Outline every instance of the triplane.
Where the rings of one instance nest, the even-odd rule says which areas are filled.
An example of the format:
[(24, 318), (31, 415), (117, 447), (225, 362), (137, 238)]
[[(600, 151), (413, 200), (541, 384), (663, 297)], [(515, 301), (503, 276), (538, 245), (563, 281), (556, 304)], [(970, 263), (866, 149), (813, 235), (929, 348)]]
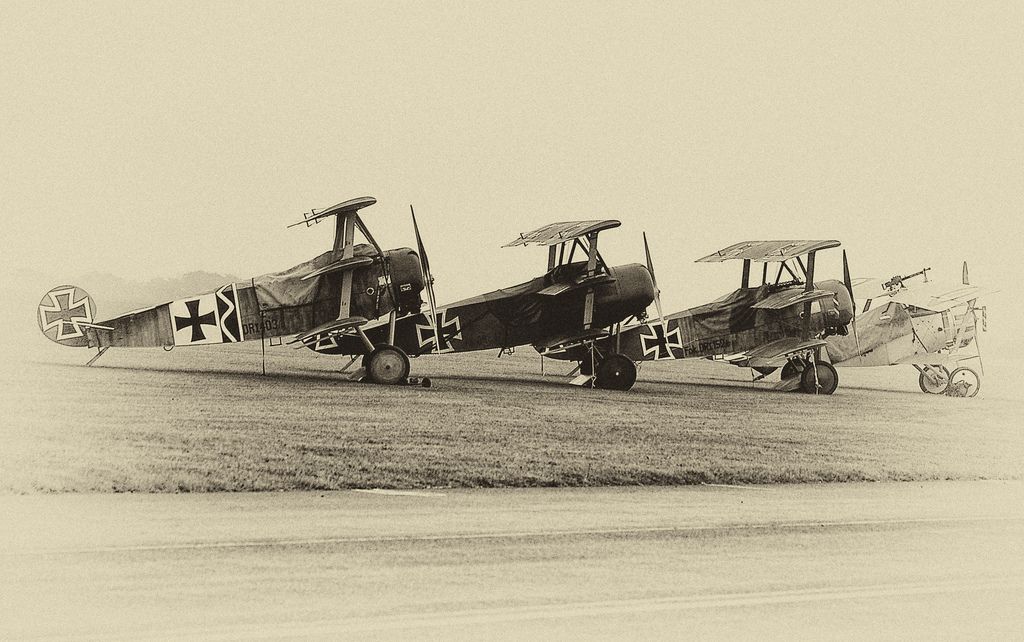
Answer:
[[(828, 337), (828, 352), (837, 366), (859, 367), (895, 365), (912, 365), (919, 373), (919, 388), (926, 393), (973, 398), (980, 391), (981, 379), (977, 371), (965, 364), (974, 361), (983, 372), (978, 336), (978, 322), (980, 317), (982, 329), (987, 327), (987, 309), (977, 305), (977, 298), (992, 292), (970, 284), (966, 261), (963, 265), (961, 284), (950, 286), (928, 280), (929, 267), (907, 276), (895, 276), (884, 283), (878, 279), (865, 279), (855, 284), (855, 293), (865, 302), (857, 323), (857, 337)], [(917, 277), (923, 277), (922, 281), (909, 283)]]
[[(500, 354), (524, 345), (532, 345), (543, 353), (553, 350), (577, 349), (588, 373), (576, 378), (573, 382), (607, 389), (628, 390), (636, 379), (636, 370), (632, 360), (614, 351), (595, 351), (594, 344), (627, 319), (641, 318), (657, 294), (648, 268), (638, 263), (610, 267), (597, 249), (600, 232), (620, 226), (618, 220), (588, 220), (553, 223), (513, 239), (505, 247), (536, 245), (548, 248), (547, 270), (544, 274), (526, 282), (439, 307), (429, 317), (423, 314), (402, 318), (390, 325), (381, 322), (365, 327), (365, 333), (370, 341), (384, 341), (389, 334), (393, 337), (388, 341), (412, 356), (497, 349)], [(359, 351), (358, 337), (336, 336), (316, 344), (315, 349), (327, 353), (355, 354)]]
[[(756, 371), (758, 381), (780, 368), (784, 381), (799, 377), (800, 388), (807, 393), (832, 394), (838, 385), (838, 375), (823, 350), (829, 335), (845, 335), (854, 315), (848, 266), (843, 254), (845, 283), (836, 280), (814, 281), (816, 253), (822, 250), (840, 246), (835, 240), (792, 241), (748, 241), (735, 244), (702, 258), (697, 262), (743, 261), (740, 288), (710, 303), (663, 317), (657, 300), (658, 319), (624, 328), (598, 342), (595, 347), (599, 353), (612, 352), (623, 355), (635, 362), (700, 357), (717, 359)], [(545, 354), (554, 358), (579, 360), (584, 356), (574, 347)], [(751, 285), (752, 265), (761, 264), (761, 284)], [(769, 271), (770, 264), (778, 264), (773, 276)], [(653, 268), (648, 250), (648, 267), (653, 276)]]
[[(420, 313), (422, 292), (425, 287), (432, 303), (432, 281), (417, 227), (416, 232), (419, 254), (408, 247), (382, 251), (358, 213), (377, 200), (362, 196), (319, 211), (313, 210), (296, 224), (310, 226), (334, 218), (336, 225), (333, 249), (288, 270), (222, 286), (215, 291), (164, 303), (96, 323), (95, 303), (83, 289), (72, 286), (60, 286), (47, 292), (38, 308), (39, 327), (46, 336), (60, 345), (98, 349), (90, 364), (112, 347), (174, 347), (219, 344), (291, 336), (293, 344), (315, 348), (319, 342), (347, 336), (355, 339), (353, 354), (364, 355), (365, 375), (372, 383), (393, 384), (409, 382), (409, 361), (402, 349), (393, 345), (397, 319)], [(363, 330), (372, 320), (384, 320), (386, 330), (371, 337)], [(366, 242), (356, 244), (356, 231), (361, 233)]]

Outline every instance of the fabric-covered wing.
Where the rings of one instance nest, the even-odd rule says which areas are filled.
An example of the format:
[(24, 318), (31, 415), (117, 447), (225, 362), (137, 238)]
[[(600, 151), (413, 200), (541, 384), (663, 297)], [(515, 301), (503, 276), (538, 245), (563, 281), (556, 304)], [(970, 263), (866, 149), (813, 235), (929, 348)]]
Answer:
[(700, 258), (695, 262), (719, 262), (729, 260), (750, 260), (756, 262), (781, 262), (816, 251), (840, 246), (840, 242), (836, 240), (778, 240), (776, 241), (744, 241), (730, 246), (710, 255)]
[(524, 246), (531, 244), (546, 246), (556, 245), (593, 232), (597, 232), (620, 226), (620, 220), (587, 220), (585, 221), (576, 221), (552, 223), (527, 233), (520, 234), (517, 238), (502, 247)]
[(595, 329), (572, 335), (568, 335), (549, 340), (544, 343), (539, 343), (532, 345), (539, 353), (546, 356), (553, 352), (561, 352), (572, 348), (577, 347), (585, 342), (599, 338), (608, 334), (606, 329)]
[(823, 290), (814, 290), (808, 291), (792, 289), (777, 292), (756, 303), (752, 307), (756, 309), (779, 310), (787, 308), (791, 306), (835, 296), (835, 292)]
[(777, 368), (785, 365), (790, 355), (826, 345), (826, 341), (821, 339), (802, 340), (796, 337), (785, 337), (757, 347), (728, 361), (734, 364), (744, 367), (752, 367)]
[(977, 286), (965, 285), (939, 290), (931, 288), (924, 288), (920, 285), (900, 291), (892, 296), (892, 300), (899, 303), (936, 312), (942, 312), (966, 303), (983, 295), (991, 294), (993, 290), (985, 290)]

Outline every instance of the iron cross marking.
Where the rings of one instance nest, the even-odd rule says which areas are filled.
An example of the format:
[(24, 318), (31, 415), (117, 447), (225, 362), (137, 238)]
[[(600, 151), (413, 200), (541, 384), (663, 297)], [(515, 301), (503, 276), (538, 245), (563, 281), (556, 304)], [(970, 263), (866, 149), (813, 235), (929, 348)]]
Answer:
[(89, 298), (83, 293), (83, 298), (76, 300), (75, 295), (79, 293), (75, 288), (62, 290), (48, 293), (49, 299), (49, 304), (41, 303), (39, 309), (42, 316), (41, 322), (43, 331), (56, 330), (55, 338), (59, 341), (65, 339), (84, 336), (78, 323), (92, 323), (92, 312), (89, 307)]
[[(461, 323), (458, 316), (454, 316), (450, 321), (446, 321), (447, 313), (445, 309), (435, 317), (441, 344), (438, 348), (439, 353), (455, 351), (450, 341), (455, 339), (462, 340), (461, 327)], [(434, 343), (435, 339), (433, 331), (433, 326), (429, 324), (417, 324), (416, 327), (420, 348)]]
[(640, 336), (643, 352), (645, 356), (653, 352), (655, 360), (674, 358), (671, 347), (682, 348), (681, 332), (678, 326), (666, 334), (662, 324), (647, 324), (653, 334), (649, 335), (642, 332)]
[(191, 335), (190, 344), (207, 339), (202, 329), (202, 325), (209, 325), (216, 326), (216, 317), (212, 311), (200, 316), (199, 311), (200, 300), (191, 300), (186, 302), (186, 306), (190, 317), (186, 317), (174, 316), (175, 331), (180, 331), (187, 327), (191, 328)]
[(80, 320), (89, 321), (88, 309), (84, 300), (72, 305), (72, 291), (50, 297), (57, 303), (58, 311), (44, 310), (46, 325), (49, 326), (58, 320), (63, 324), (71, 325)]

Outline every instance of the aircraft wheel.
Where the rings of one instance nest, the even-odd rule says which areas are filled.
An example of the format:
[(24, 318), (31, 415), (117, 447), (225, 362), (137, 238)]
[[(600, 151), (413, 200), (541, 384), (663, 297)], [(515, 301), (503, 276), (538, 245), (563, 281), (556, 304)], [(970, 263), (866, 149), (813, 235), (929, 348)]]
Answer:
[(792, 361), (788, 361), (782, 368), (780, 375), (780, 380), (785, 380), (799, 375), (801, 371), (797, 369), (796, 365)]
[(971, 397), (976, 396), (980, 390), (980, 377), (973, 369), (965, 367), (958, 367), (952, 371), (949, 376), (949, 383), (945, 394), (952, 396)]
[(380, 344), (368, 355), (364, 359), (367, 375), (373, 383), (391, 385), (403, 383), (407, 380), (410, 370), (410, 364), (408, 356), (401, 349), (389, 344)]
[(629, 390), (635, 382), (637, 374), (636, 364), (626, 356), (619, 354), (612, 354), (598, 365), (595, 380), (595, 387), (603, 389), (618, 390)]
[(919, 375), (919, 386), (922, 391), (929, 394), (941, 394), (947, 390), (950, 380), (950, 371), (945, 367), (940, 365), (936, 366), (926, 366)]
[(588, 354), (580, 363), (580, 374), (587, 375), (593, 375), (593, 362)]
[[(836, 389), (838, 385), (838, 373), (832, 364), (823, 361), (819, 361), (812, 367), (806, 367), (801, 374), (801, 381), (800, 386), (802, 391), (812, 394), (816, 393), (818, 394), (831, 395)], [(817, 373), (817, 382), (815, 379), (815, 373)]]

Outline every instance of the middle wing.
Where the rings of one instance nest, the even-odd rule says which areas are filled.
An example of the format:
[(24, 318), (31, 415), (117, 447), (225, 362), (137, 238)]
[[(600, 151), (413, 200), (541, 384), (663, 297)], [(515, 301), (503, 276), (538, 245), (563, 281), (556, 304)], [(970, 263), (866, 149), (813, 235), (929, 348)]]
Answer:
[(777, 292), (754, 304), (752, 308), (758, 309), (779, 310), (792, 306), (835, 296), (835, 292), (824, 290), (801, 290), (790, 289)]

